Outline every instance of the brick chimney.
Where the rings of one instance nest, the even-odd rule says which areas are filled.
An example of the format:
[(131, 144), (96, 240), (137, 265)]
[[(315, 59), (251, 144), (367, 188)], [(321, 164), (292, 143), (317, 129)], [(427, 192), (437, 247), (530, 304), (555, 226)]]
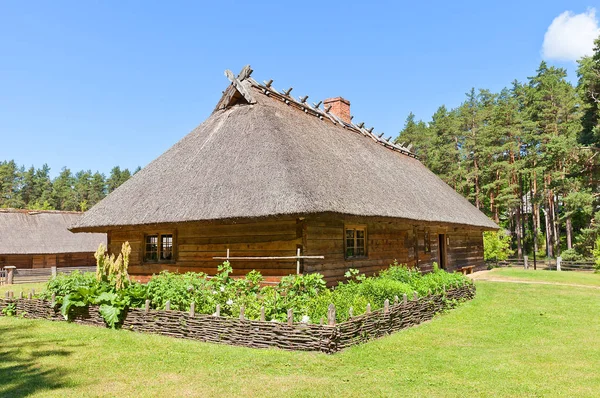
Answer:
[(351, 123), (350, 105), (349, 101), (341, 97), (337, 97), (335, 98), (331, 98), (324, 100), (324, 106), (326, 110), (330, 105), (331, 107), (330, 112), (334, 114), (343, 121), (347, 123)]

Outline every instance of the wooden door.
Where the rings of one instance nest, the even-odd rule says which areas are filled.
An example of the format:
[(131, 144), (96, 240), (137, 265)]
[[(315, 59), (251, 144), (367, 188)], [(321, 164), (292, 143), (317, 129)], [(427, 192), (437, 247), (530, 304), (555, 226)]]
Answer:
[(438, 252), (439, 260), (439, 266), (442, 270), (447, 268), (446, 259), (446, 242), (447, 242), (445, 234), (439, 234)]

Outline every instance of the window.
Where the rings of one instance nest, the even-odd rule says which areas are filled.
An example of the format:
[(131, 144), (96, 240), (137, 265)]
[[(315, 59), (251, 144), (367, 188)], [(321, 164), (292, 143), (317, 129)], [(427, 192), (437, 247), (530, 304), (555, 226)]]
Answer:
[(161, 260), (172, 260), (173, 237), (172, 235), (171, 235), (161, 235)]
[(366, 240), (366, 227), (362, 226), (348, 226), (345, 230), (345, 258), (366, 257), (367, 253)]
[(173, 234), (154, 234), (150, 235), (146, 235), (145, 244), (144, 261), (148, 262), (169, 261), (173, 260)]
[(144, 260), (147, 261), (157, 261), (158, 259), (158, 235), (147, 235), (146, 238), (145, 253)]

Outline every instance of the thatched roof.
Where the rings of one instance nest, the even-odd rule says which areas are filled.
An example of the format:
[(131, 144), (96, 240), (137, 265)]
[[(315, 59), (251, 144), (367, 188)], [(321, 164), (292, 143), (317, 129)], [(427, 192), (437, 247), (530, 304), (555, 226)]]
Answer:
[(74, 226), (73, 231), (84, 231), (92, 228), (131, 225), (324, 213), (387, 217), (468, 225), (491, 229), (498, 228), (493, 222), (429, 170), (407, 149), (380, 138), (361, 125), (347, 124), (323, 109), (275, 90), (269, 83), (260, 84), (251, 78), (247, 69), (238, 78), (228, 75), (232, 82), (214, 112), (207, 120), (87, 212)]
[(76, 212), (42, 211), (7, 209), (0, 209), (0, 255), (7, 254), (49, 254), (95, 252), (100, 243), (106, 245), (106, 235), (102, 233), (86, 233), (76, 234), (69, 231), (68, 227), (79, 220), (83, 214)]

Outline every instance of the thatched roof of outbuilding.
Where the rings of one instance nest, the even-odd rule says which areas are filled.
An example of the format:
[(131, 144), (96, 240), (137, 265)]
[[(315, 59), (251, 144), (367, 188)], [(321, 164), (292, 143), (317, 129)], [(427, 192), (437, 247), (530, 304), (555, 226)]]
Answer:
[(76, 234), (69, 231), (68, 227), (78, 221), (83, 213), (75, 212), (49, 211), (19, 210), (15, 209), (0, 209), (0, 255), (13, 254), (51, 254), (95, 252), (101, 243), (106, 245), (106, 235), (102, 233), (80, 233)]
[(429, 170), (406, 148), (380, 138), (361, 124), (347, 123), (303, 98), (299, 100), (286, 93), (275, 90), (270, 83), (260, 84), (249, 76), (251, 71), (246, 70), (238, 77), (228, 76), (232, 82), (211, 117), (84, 214), (74, 225), (74, 232), (116, 226), (324, 213), (400, 218), (419, 221), (459, 224), (497, 230), (493, 222)]

